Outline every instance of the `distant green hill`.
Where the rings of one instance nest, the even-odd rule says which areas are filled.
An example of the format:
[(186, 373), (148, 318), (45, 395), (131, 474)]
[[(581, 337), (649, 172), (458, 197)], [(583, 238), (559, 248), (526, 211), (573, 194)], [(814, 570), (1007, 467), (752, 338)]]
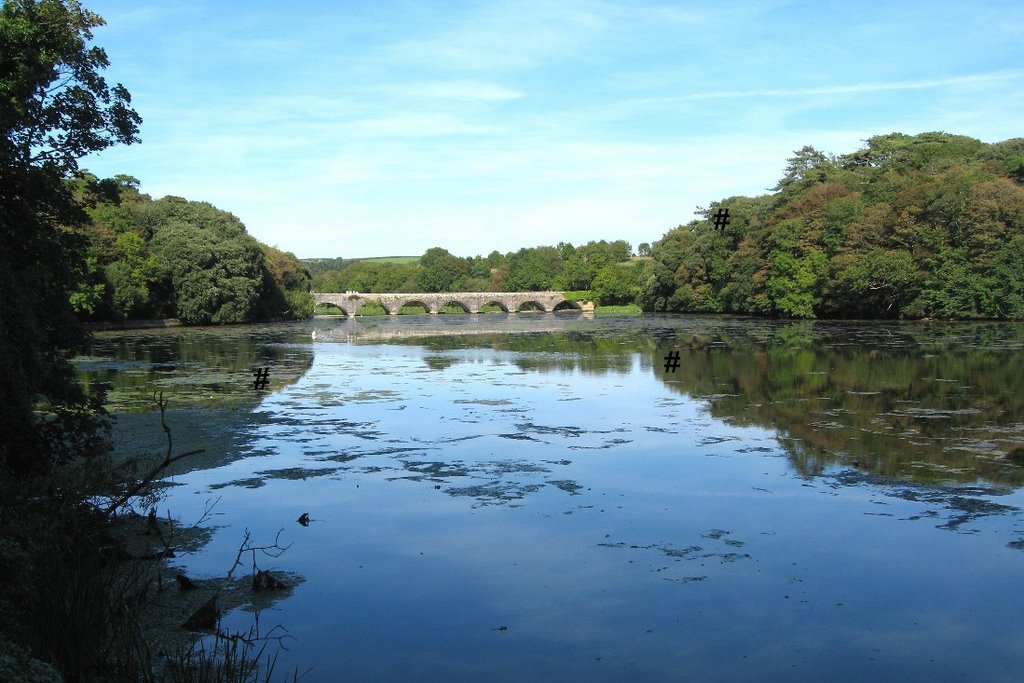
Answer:
[(357, 263), (364, 262), (401, 264), (416, 264), (419, 260), (420, 256), (387, 256), (383, 257), (376, 257), (347, 259), (339, 257), (331, 258), (313, 258), (299, 259), (311, 274), (315, 275), (331, 271), (341, 271)]
[(385, 257), (375, 257), (356, 259), (353, 261), (366, 261), (380, 263), (409, 264), (413, 264), (418, 263), (421, 257), (419, 256), (387, 256)]

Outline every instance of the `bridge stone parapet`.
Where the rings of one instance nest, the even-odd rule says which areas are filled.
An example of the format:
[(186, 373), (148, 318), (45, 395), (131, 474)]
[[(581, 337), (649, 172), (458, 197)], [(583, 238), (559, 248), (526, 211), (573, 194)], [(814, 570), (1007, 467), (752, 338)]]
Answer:
[(438, 313), (443, 306), (452, 303), (457, 304), (470, 313), (479, 313), (482, 307), (494, 303), (510, 314), (516, 312), (525, 304), (534, 303), (547, 312), (552, 312), (557, 308), (572, 310), (593, 310), (593, 304), (589, 302), (580, 303), (568, 300), (560, 290), (540, 292), (455, 292), (433, 293), (360, 293), (356, 292), (338, 293), (311, 293), (316, 304), (329, 304), (337, 307), (350, 317), (355, 316), (364, 305), (378, 303), (391, 315), (396, 315), (405, 305), (421, 305), (432, 314)]

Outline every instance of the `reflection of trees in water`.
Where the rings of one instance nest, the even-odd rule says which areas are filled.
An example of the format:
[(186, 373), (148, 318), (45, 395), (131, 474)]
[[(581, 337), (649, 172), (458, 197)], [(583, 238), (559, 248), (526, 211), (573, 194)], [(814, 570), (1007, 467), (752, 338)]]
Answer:
[[(601, 375), (610, 373), (625, 374), (632, 370), (635, 355), (648, 356), (656, 346), (655, 341), (640, 329), (628, 334), (617, 333), (613, 336), (604, 336), (581, 332), (558, 332), (515, 334), (482, 334), (411, 339), (392, 343), (420, 346), (435, 354), (456, 350), (483, 348), (519, 354), (511, 363), (523, 371), (547, 372), (580, 372), (586, 374)], [(425, 361), (431, 368), (440, 367), (446, 368), (457, 363), (472, 362), (472, 360), (449, 356), (430, 355)], [(439, 358), (447, 358), (448, 364), (440, 363)]]
[(270, 388), (275, 389), (295, 382), (312, 367), (313, 349), (306, 331), (283, 327), (254, 331), (252, 325), (223, 328), (183, 328), (138, 332), (119, 332), (116, 336), (98, 335), (92, 341), (88, 357), (77, 362), (79, 379), (87, 389), (93, 385), (102, 384), (109, 390), (109, 401), (119, 409), (152, 410), (151, 395), (155, 389), (174, 396), (175, 404), (196, 407), (229, 407), (240, 402), (251, 402), (260, 396), (254, 391), (252, 371), (257, 367), (270, 366)]
[(839, 461), (889, 476), (910, 476), (919, 481), (986, 479), (1017, 484), (1024, 481), (1024, 473), (1011, 454), (1024, 445), (1024, 365), (1021, 328), (1009, 325), (890, 326), (801, 322), (767, 335), (726, 333), (687, 334), (660, 346), (655, 354), (655, 364), (672, 349), (680, 351), (680, 368), (672, 374), (657, 366), (654, 371), (675, 392), (711, 399), (710, 415), (741, 426), (756, 425), (779, 430), (788, 437), (782, 440), (799, 472), (810, 476)]
[[(1020, 454), (1024, 440), (1024, 327), (1002, 323), (885, 323), (758, 320), (724, 317), (681, 317), (664, 324), (658, 318), (634, 328), (533, 334), (489, 334), (424, 338), (402, 342), (422, 346), (437, 354), (456, 349), (484, 348), (521, 354), (512, 361), (521, 371), (601, 373), (629, 373), (639, 352), (642, 367), (648, 367), (675, 392), (711, 399), (710, 414), (740, 426), (760, 426), (780, 431), (797, 471), (810, 476), (839, 461), (889, 476), (910, 476), (920, 481), (987, 479), (1015, 483), (1024, 482)], [(671, 349), (680, 351), (680, 367), (675, 373), (664, 372), (664, 357)]]

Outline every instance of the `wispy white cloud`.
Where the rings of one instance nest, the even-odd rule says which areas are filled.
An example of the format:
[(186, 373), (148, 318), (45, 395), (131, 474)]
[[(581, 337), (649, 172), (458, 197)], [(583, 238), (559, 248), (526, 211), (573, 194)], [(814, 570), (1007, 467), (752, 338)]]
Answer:
[(485, 102), (499, 102), (513, 100), (523, 97), (523, 92), (486, 82), (463, 80), (439, 81), (434, 81), (381, 85), (378, 90), (381, 94), (398, 97), (428, 100), (463, 100)]
[(440, 5), (389, 0), (373, 3), (310, 2), (317, 12), (225, 0), (209, 8), (129, 12), (111, 0), (94, 0), (113, 25), (96, 35), (114, 62), (110, 80), (126, 83), (144, 120), (142, 145), (110, 150), (83, 163), (102, 176), (125, 172), (141, 177), (144, 191), (207, 200), (242, 217), (254, 235), (304, 256), (418, 253), (438, 244), (463, 255), (539, 244), (619, 237), (635, 242), (656, 240), (666, 229), (691, 219), (694, 206), (737, 194), (759, 194), (775, 183), (792, 152), (808, 143), (831, 152), (849, 152), (874, 133), (946, 130), (992, 140), (1018, 135), (1024, 71), (1006, 66), (1024, 62), (1024, 50), (1012, 31), (984, 26), (1010, 5), (994, 0), (977, 0), (976, 12), (964, 12), (952, 3), (909, 0), (884, 19), (857, 11), (792, 0), (750, 0), (703, 6), (611, 0), (565, 0), (554, 4), (493, 0)]
[(1004, 72), (953, 77), (949, 78), (867, 83), (791, 89), (775, 88), (763, 88), (738, 91), (718, 91), (685, 95), (661, 99), (678, 101), (733, 98), (780, 97), (813, 97), (827, 95), (842, 95), (901, 90), (913, 90), (943, 88), (962, 86), (984, 86), (1003, 81), (1017, 81), (1024, 78), (1024, 72), (1016, 71)]

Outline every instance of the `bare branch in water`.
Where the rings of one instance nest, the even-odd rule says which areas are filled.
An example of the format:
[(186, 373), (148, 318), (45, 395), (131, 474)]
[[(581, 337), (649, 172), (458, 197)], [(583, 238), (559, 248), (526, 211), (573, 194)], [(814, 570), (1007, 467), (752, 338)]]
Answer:
[(172, 449), (173, 445), (171, 431), (165, 420), (165, 412), (168, 402), (164, 401), (162, 391), (158, 396), (154, 392), (154, 400), (160, 409), (161, 425), (167, 439), (167, 451), (164, 459), (159, 463), (142, 479), (130, 487), (128, 491), (109, 506), (104, 513), (109, 519), (117, 510), (152, 484), (155, 479), (167, 468), (176, 462), (190, 456), (205, 452), (205, 449), (199, 449), (176, 455), (172, 455)]

